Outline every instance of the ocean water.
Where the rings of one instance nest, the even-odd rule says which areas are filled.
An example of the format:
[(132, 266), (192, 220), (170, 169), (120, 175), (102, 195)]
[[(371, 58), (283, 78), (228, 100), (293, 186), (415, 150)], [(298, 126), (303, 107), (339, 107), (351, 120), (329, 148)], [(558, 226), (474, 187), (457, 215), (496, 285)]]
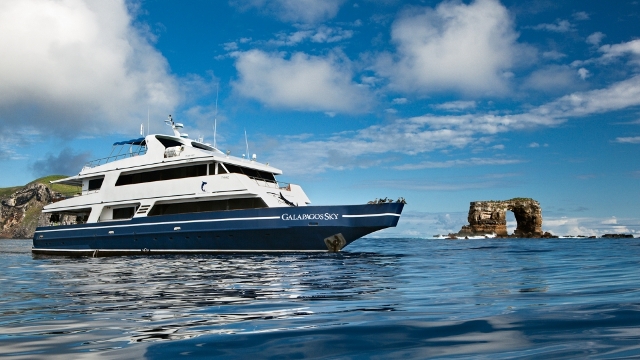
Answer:
[(633, 358), (640, 357), (640, 239), (484, 239), (472, 240), (360, 239), (338, 254), (224, 255), (185, 255), (95, 258), (63, 258), (31, 255), (30, 240), (0, 240), (0, 356), (28, 359), (99, 359), (252, 358), (298, 359), (303, 358)]

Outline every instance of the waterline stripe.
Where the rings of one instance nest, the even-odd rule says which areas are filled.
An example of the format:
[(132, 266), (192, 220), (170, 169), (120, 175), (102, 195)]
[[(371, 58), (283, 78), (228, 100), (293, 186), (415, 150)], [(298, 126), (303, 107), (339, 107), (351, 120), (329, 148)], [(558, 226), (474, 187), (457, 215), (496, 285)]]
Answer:
[(170, 252), (177, 253), (244, 253), (267, 252), (277, 253), (286, 252), (327, 252), (327, 250), (267, 250), (263, 249), (259, 250), (240, 250), (206, 249), (129, 249), (63, 249), (65, 250), (58, 249), (36, 248), (32, 248), (32, 252), (38, 253), (39, 252), (72, 253), (93, 253), (97, 251), (98, 255), (100, 252), (107, 253), (132, 253), (139, 254), (162, 253)]
[(395, 216), (399, 217), (401, 216), (400, 214), (392, 213), (381, 213), (379, 214), (373, 214), (353, 215), (342, 215), (342, 217), (349, 218), (368, 217), (387, 216)]

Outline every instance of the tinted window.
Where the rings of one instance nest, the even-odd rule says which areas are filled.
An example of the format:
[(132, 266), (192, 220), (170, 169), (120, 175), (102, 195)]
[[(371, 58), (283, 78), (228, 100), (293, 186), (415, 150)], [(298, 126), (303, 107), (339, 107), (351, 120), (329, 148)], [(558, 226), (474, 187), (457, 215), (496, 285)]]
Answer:
[(178, 146), (182, 146), (183, 145), (181, 142), (171, 139), (161, 137), (157, 136), (159, 137), (156, 137), (162, 144), (165, 148), (170, 147)]
[(89, 180), (88, 186), (88, 190), (90, 191), (94, 190), (98, 190), (101, 188), (104, 178), (99, 178), (101, 179), (97, 179)]
[(127, 207), (129, 208), (125, 208), (113, 209), (113, 219), (129, 219), (133, 217), (135, 209), (134, 207)]
[[(249, 168), (234, 165), (225, 163), (224, 166), (228, 169), (230, 173), (235, 173), (244, 174), (252, 178), (264, 180), (274, 182), (276, 181), (274, 175), (271, 173)], [(223, 173), (224, 171), (219, 166), (219, 173)], [(214, 172), (209, 172), (212, 173)]]
[(206, 212), (232, 210), (263, 208), (267, 207), (263, 200), (259, 198), (248, 198), (244, 199), (234, 199), (210, 201), (194, 202), (167, 204), (156, 204), (148, 214), (148, 216), (166, 215), (175, 214)]
[(145, 172), (129, 174), (121, 174), (116, 182), (116, 186), (151, 182), (184, 178), (190, 177), (205, 176), (207, 173), (207, 167), (206, 163), (201, 165), (197, 165), (184, 167), (174, 168)]

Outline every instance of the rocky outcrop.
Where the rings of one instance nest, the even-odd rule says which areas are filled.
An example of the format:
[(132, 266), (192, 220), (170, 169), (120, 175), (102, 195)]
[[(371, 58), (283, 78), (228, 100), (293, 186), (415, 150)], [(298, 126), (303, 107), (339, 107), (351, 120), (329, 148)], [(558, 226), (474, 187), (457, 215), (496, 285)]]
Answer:
[(552, 235), (548, 233), (543, 233), (542, 228), (542, 212), (539, 202), (532, 199), (524, 198), (514, 198), (514, 199), (503, 201), (481, 201), (471, 202), (469, 212), (468, 219), (469, 225), (463, 226), (457, 236), (472, 236), (492, 234), (503, 237), (509, 236), (507, 230), (506, 211), (513, 211), (517, 222), (517, 227), (513, 236), (522, 238), (541, 237), (551, 237)]
[(54, 194), (48, 186), (38, 183), (32, 183), (17, 191), (8, 197), (0, 201), (0, 238), (32, 238), (40, 220), (42, 208), (53, 200)]

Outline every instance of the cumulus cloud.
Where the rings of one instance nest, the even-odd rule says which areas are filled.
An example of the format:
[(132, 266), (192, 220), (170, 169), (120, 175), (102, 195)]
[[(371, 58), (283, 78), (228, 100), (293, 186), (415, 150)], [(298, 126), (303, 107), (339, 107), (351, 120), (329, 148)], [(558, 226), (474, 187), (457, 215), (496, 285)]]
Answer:
[(275, 16), (282, 21), (289, 22), (316, 23), (333, 18), (338, 12), (345, 0), (274, 0), (270, 1), (264, 0), (231, 0), (230, 4), (242, 10), (255, 9), (261, 10), (267, 14)]
[(86, 164), (90, 156), (90, 152), (83, 152), (77, 153), (65, 146), (58, 155), (49, 154), (43, 159), (34, 161), (31, 165), (31, 169), (36, 176), (43, 176), (55, 174), (58, 175), (72, 175), (77, 174), (80, 169)]
[(370, 102), (368, 87), (352, 82), (353, 74), (348, 61), (335, 53), (324, 57), (312, 56), (302, 53), (294, 53), (288, 60), (282, 53), (268, 53), (258, 50), (235, 53), (236, 61), (235, 65), (238, 72), (238, 79), (232, 83), (235, 90), (243, 96), (257, 100), (271, 107), (311, 111), (357, 113), (369, 110)]
[(0, 121), (4, 127), (31, 126), (37, 129), (46, 128), (49, 132), (72, 133), (83, 131), (97, 131), (107, 128), (118, 130), (137, 123), (131, 118), (146, 118), (147, 106), (165, 115), (179, 102), (178, 90), (179, 84), (169, 73), (167, 62), (161, 54), (155, 50), (143, 33), (132, 25), (125, 1), (82, 1), (8, 0), (0, 2), (0, 34), (0, 46), (3, 50), (0, 62)]
[(374, 67), (379, 74), (388, 78), (391, 88), (407, 92), (429, 93), (443, 91), (453, 91), (484, 95), (502, 93), (507, 89), (508, 70), (513, 66), (516, 59), (524, 48), (516, 43), (518, 36), (514, 29), (512, 20), (506, 8), (496, 0), (477, 0), (467, 5), (461, 2), (449, 1), (443, 2), (435, 8), (411, 8), (403, 13), (392, 25), (392, 40), (398, 48), (396, 54), (384, 54), (379, 57)]

